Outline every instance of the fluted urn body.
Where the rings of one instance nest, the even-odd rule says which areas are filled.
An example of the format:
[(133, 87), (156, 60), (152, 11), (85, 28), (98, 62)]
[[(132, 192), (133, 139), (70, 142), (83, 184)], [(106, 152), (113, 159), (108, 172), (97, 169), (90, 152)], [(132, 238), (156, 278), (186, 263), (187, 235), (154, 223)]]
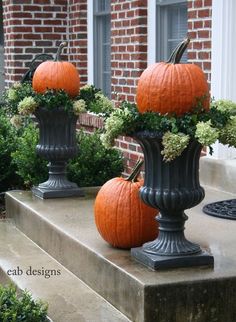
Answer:
[(76, 185), (78, 184), (69, 181), (66, 176), (66, 165), (68, 160), (77, 155), (76, 128), (77, 116), (64, 110), (63, 107), (56, 108), (49, 110), (43, 107), (40, 107), (35, 111), (35, 115), (38, 122), (39, 132), (39, 143), (36, 147), (36, 150), (39, 155), (49, 161), (48, 165), (49, 171), (49, 177), (47, 181), (39, 184), (39, 185), (32, 188), (33, 194), (44, 199), (73, 196), (78, 196), (82, 195), (81, 189)]
[(184, 224), (188, 217), (183, 210), (193, 207), (202, 201), (205, 195), (204, 190), (200, 185), (199, 180), (199, 160), (202, 147), (197, 141), (192, 140), (180, 156), (169, 162), (164, 161), (161, 153), (162, 149), (162, 137), (157, 133), (145, 131), (137, 133), (133, 136), (140, 144), (144, 153), (145, 163), (145, 178), (144, 185), (140, 191), (140, 195), (143, 201), (150, 206), (159, 209), (160, 213), (157, 217), (159, 224), (159, 234), (157, 239), (145, 244), (140, 248), (131, 249), (131, 253), (137, 260), (154, 269), (173, 267), (178, 267), (198, 265), (209, 265), (213, 264), (213, 257), (201, 249), (199, 245), (186, 239), (184, 233)]

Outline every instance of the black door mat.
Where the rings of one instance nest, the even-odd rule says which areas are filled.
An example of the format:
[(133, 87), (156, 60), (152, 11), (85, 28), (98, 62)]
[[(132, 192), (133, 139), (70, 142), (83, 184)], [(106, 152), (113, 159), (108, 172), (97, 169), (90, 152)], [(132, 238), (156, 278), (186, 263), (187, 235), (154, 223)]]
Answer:
[(236, 220), (236, 199), (232, 199), (228, 200), (220, 201), (208, 204), (203, 207), (203, 212), (209, 215), (213, 216), (227, 219)]

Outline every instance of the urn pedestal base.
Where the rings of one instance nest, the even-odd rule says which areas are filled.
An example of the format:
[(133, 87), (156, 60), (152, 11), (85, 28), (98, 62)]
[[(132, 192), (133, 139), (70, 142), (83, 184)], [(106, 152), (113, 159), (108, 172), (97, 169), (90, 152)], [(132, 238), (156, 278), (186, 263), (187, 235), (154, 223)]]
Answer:
[(163, 269), (176, 268), (184, 267), (205, 266), (212, 266), (213, 268), (214, 263), (214, 259), (212, 255), (207, 251), (203, 250), (198, 253), (189, 255), (177, 256), (163, 256), (152, 254), (145, 252), (142, 247), (139, 247), (131, 249), (131, 254), (132, 258), (153, 270)]
[(51, 162), (48, 164), (49, 172), (49, 176), (48, 180), (32, 188), (32, 193), (36, 196), (42, 199), (57, 198), (70, 197), (74, 197), (78, 196), (79, 197), (84, 196), (83, 191), (79, 188), (77, 184), (69, 181), (66, 176), (66, 162)]
[(72, 187), (68, 189), (68, 187), (66, 190), (58, 189), (53, 190), (48, 188), (42, 188), (38, 186), (34, 186), (32, 189), (32, 193), (37, 197), (41, 198), (42, 199), (59, 198), (68, 197), (80, 197), (84, 196), (84, 195), (83, 191), (79, 188), (78, 187), (72, 188)]

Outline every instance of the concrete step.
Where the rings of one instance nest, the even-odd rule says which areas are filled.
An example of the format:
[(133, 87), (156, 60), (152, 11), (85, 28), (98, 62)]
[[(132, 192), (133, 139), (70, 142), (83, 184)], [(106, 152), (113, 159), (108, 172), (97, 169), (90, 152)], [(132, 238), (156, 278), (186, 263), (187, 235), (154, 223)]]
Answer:
[(215, 268), (208, 268), (198, 267), (154, 272), (132, 260), (129, 251), (114, 249), (104, 242), (98, 233), (94, 222), (93, 209), (95, 193), (87, 192), (86, 197), (48, 200), (43, 200), (33, 197), (30, 192), (16, 191), (9, 192), (6, 197), (7, 207), (7, 215), (14, 220), (17, 227), (47, 252), (123, 313), (131, 320), (137, 322), (223, 322), (234, 322), (236, 311), (236, 254), (235, 241), (236, 221), (231, 221), (208, 216), (202, 212), (202, 208), (205, 204), (219, 200), (232, 199), (234, 195), (211, 189), (206, 189), (206, 197), (202, 203), (196, 207), (186, 211), (189, 218), (186, 224), (186, 237), (208, 249), (210, 249), (215, 259)]
[(236, 183), (235, 185), (236, 177), (236, 159), (215, 159), (212, 157), (205, 156), (200, 158), (200, 173), (201, 183), (209, 187), (234, 194), (236, 196)]
[(26, 289), (30, 290), (35, 298), (41, 298), (49, 303), (49, 315), (54, 322), (109, 322), (113, 321), (120, 322), (126, 322), (131, 321), (87, 286), (75, 276), (28, 238), (9, 222), (0, 221), (0, 282), (5, 284), (11, 280), (21, 289)]

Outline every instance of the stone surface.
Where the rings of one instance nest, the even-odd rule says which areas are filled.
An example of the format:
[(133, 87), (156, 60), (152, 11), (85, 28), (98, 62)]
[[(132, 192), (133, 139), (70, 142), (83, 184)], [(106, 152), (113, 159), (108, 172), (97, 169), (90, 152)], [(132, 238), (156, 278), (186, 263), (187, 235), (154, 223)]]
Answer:
[(7, 213), (21, 230), (72, 272), (126, 315), (133, 321), (144, 322), (233, 322), (236, 314), (236, 256), (235, 239), (236, 222), (208, 216), (202, 212), (203, 205), (214, 201), (234, 198), (236, 194), (231, 194), (211, 189), (206, 189), (206, 196), (202, 203), (186, 212), (190, 219), (186, 223), (186, 237), (200, 245), (211, 252), (215, 260), (214, 268), (205, 268), (201, 267), (172, 269), (154, 272), (131, 259), (129, 251), (115, 249), (109, 246), (100, 236), (95, 226), (93, 215), (94, 193), (88, 193), (82, 198), (71, 198), (52, 200), (41, 200), (35, 197), (29, 192), (14, 191), (7, 193)]
[(220, 159), (215, 159), (211, 157), (201, 157), (200, 160), (200, 173), (201, 183), (212, 188), (231, 193), (236, 195), (236, 186), (235, 182), (236, 178), (236, 159), (228, 159), (224, 160)]
[(97, 294), (50, 256), (41, 249), (13, 226), (7, 222), (1, 221), (0, 224), (0, 282), (5, 284), (11, 279), (19, 288), (31, 290), (34, 297), (43, 299), (49, 303), (49, 314), (54, 322), (114, 322), (130, 322), (123, 314), (119, 312), (105, 300)]

